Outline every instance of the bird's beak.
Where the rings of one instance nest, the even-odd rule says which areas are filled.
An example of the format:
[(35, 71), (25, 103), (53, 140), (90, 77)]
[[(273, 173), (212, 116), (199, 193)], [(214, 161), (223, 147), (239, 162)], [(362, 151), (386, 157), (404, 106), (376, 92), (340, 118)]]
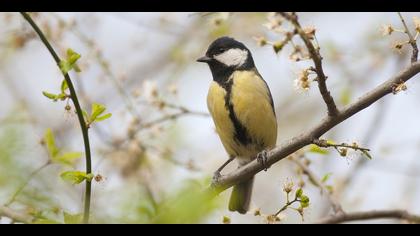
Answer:
[(204, 56), (199, 58), (198, 57), (197, 62), (202, 62), (207, 63), (211, 61), (213, 59), (207, 56)]

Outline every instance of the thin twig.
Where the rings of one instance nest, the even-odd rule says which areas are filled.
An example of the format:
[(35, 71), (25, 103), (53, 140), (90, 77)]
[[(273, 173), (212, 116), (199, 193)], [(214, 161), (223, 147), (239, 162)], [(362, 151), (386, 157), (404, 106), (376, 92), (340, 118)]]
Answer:
[(320, 139), (314, 139), (312, 143), (320, 147), (328, 148), (329, 147), (339, 148), (340, 147), (344, 148), (348, 148), (361, 151), (370, 151), (370, 149), (357, 146), (358, 145), (352, 145), (344, 143), (339, 144), (331, 143), (326, 140)]
[(413, 49), (411, 60), (411, 63), (413, 63), (417, 62), (418, 54), (418, 49), (417, 45), (416, 40), (411, 33), (401, 13), (399, 11), (398, 13), (399, 17), (404, 27), (404, 30), (406, 34), (407, 34), (409, 38), (409, 42)]
[(41, 171), (52, 163), (50, 161), (49, 162), (48, 160), (46, 163), (36, 169), (28, 176), (26, 180), (15, 192), (6, 204), (3, 205), (8, 206), (13, 203), (16, 199), (16, 198), (23, 190), (29, 183), (32, 179), (35, 176)]
[(319, 48), (315, 48), (308, 36), (302, 28), (299, 22), (298, 23), (298, 18), (296, 14), (290, 14), (282, 12), (278, 14), (280, 14), (292, 24), (306, 46), (313, 62), (315, 66), (314, 70), (317, 74), (317, 80), (319, 89), (323, 99), (327, 106), (329, 116), (336, 116), (339, 112), (333, 98), (330, 93), (327, 87), (326, 83), (327, 77), (324, 73), (322, 65), (322, 56), (320, 55)]
[(292, 161), (301, 168), (304, 174), (307, 175), (311, 182), (319, 188), (321, 189), (321, 193), (325, 193), (328, 199), (335, 214), (344, 214), (344, 210), (343, 210), (341, 205), (336, 198), (332, 195), (328, 189), (316, 175), (316, 174), (312, 172), (309, 168), (297, 159), (295, 158), (291, 158), (291, 162)]
[[(75, 107), (78, 118), (80, 125), (83, 137), (85, 151), (86, 165), (86, 173), (89, 174), (91, 173), (91, 154), (89, 141), (88, 130), (87, 126), (85, 122), (80, 104), (73, 84), (68, 73), (65, 73), (64, 77), (67, 83), (70, 93), (71, 98)], [(24, 12), (20, 12), (25, 19), (32, 27), (48, 50), (56, 62), (58, 67), (61, 60), (47, 39), (42, 31), (33, 20), (28, 13)], [(86, 184), (84, 204), (84, 212), (83, 223), (89, 223), (90, 208), (91, 192), (91, 181), (86, 180)]]
[(415, 215), (410, 213), (405, 210), (383, 210), (381, 211), (377, 210), (372, 211), (360, 212), (349, 213), (328, 217), (319, 221), (314, 223), (323, 224), (334, 224), (348, 222), (352, 221), (365, 220), (377, 219), (390, 218), (404, 220), (414, 223), (420, 223), (420, 215)]

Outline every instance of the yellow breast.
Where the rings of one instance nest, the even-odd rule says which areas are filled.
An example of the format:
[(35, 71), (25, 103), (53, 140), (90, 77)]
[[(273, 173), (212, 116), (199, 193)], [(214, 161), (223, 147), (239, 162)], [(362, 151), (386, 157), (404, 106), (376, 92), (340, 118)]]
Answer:
[[(272, 108), (269, 90), (265, 83), (256, 73), (245, 71), (239, 71), (233, 73), (230, 79), (232, 84), (230, 90), (224, 88), (215, 82), (211, 83), (207, 99), (208, 108), (212, 116), (218, 134), (226, 150), (230, 156), (253, 157), (259, 152), (265, 149), (275, 146), (277, 135), (277, 124), (275, 114)], [(234, 118), (245, 128), (245, 132), (249, 139), (249, 142), (241, 142), (235, 137), (236, 130), (230, 111), (235, 113)], [(230, 101), (231, 109), (225, 104)]]

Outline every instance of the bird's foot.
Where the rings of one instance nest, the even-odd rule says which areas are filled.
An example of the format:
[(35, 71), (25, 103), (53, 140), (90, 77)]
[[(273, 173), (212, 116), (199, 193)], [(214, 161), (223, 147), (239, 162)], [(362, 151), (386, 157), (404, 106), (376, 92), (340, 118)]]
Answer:
[(221, 176), (221, 172), (220, 170), (216, 170), (213, 175), (212, 182), (214, 183), (218, 183), (218, 182), (222, 175)]
[(261, 151), (261, 152), (257, 154), (257, 162), (261, 164), (266, 172), (269, 167), (270, 167), (267, 162), (268, 162), (268, 152), (265, 150)]

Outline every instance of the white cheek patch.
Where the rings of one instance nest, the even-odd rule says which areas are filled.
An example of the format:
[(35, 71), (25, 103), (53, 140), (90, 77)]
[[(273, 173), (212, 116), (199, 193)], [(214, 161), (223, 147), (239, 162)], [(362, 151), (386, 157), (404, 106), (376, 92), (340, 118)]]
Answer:
[(214, 56), (214, 59), (228, 66), (240, 66), (245, 63), (248, 57), (248, 51), (246, 50), (242, 50), (237, 48), (235, 49), (230, 49), (220, 54)]

